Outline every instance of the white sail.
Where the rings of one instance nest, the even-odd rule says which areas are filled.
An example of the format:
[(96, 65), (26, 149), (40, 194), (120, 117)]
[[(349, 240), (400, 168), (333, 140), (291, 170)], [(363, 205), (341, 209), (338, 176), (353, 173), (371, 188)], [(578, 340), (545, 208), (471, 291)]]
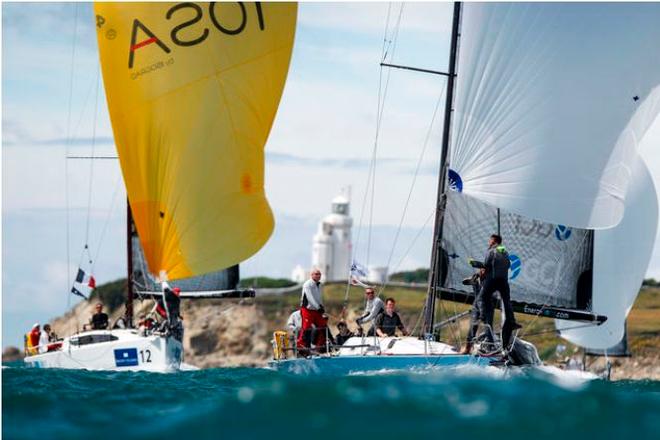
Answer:
[(594, 246), (592, 312), (608, 317), (604, 324), (596, 327), (586, 327), (582, 324), (560, 320), (555, 321), (556, 328), (561, 331), (561, 336), (571, 342), (584, 347), (599, 349), (607, 349), (617, 344), (623, 336), (625, 328), (625, 320), (637, 296), (651, 257), (658, 223), (658, 205), (657, 196), (653, 180), (644, 161), (637, 155), (632, 171), (634, 176), (626, 202), (625, 214), (621, 222), (614, 228), (595, 231)]
[(534, 3), (468, 3), (464, 5), (458, 67), (452, 147), (449, 166), (456, 173), (449, 176), (453, 184), (467, 194), (500, 208), (543, 221), (583, 228), (599, 229), (615, 226), (623, 216), (636, 142), (643, 137), (649, 122), (658, 114), (656, 87), (660, 84), (660, 58), (656, 55), (660, 36), (660, 4), (636, 4)]

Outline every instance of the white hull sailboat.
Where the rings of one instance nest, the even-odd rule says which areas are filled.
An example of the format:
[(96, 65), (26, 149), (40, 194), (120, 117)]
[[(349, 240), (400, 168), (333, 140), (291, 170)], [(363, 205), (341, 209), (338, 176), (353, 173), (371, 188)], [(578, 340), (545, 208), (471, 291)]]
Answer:
[[(238, 281), (237, 265), (257, 252), (271, 235), (275, 222), (264, 191), (264, 148), (273, 122), (288, 72), (295, 31), (297, 4), (287, 3), (256, 3), (248, 5), (224, 3), (195, 4), (98, 2), (94, 7), (100, 62), (116, 148), (127, 193), (128, 295), (124, 320), (126, 329), (86, 331), (66, 338), (52, 351), (27, 357), (24, 362), (35, 367), (80, 368), (95, 370), (170, 371), (182, 367), (182, 317), (178, 316), (180, 298), (239, 298), (255, 296), (253, 290), (234, 290)], [(164, 295), (155, 325), (160, 331), (144, 335), (134, 329), (133, 296), (151, 298)], [(173, 309), (168, 304), (167, 281), (180, 288), (179, 299), (172, 299)], [(193, 22), (187, 18), (191, 11), (199, 15)]]
[(450, 368), (469, 365), (480, 366), (489, 366), (497, 359), (493, 358), (459, 354), (454, 347), (444, 343), (435, 341), (428, 341), (413, 337), (393, 337), (383, 338), (375, 337), (353, 337), (349, 339), (332, 355), (318, 355), (305, 358), (279, 359), (269, 363), (269, 368), (282, 372), (300, 374), (325, 374), (338, 375), (357, 374), (369, 372), (388, 372), (394, 370), (428, 370), (440, 368)]
[(112, 371), (133, 371), (170, 372), (180, 370), (183, 358), (183, 348), (182, 343), (173, 337), (154, 334), (150, 335), (140, 335), (136, 329), (117, 329), (113, 330), (97, 330), (82, 332), (63, 339), (60, 347), (52, 351), (28, 356), (23, 360), (29, 367), (99, 370)]
[[(659, 112), (656, 103), (660, 92), (660, 62), (650, 55), (657, 50), (659, 9), (657, 5), (577, 4), (549, 4), (469, 3), (455, 5), (448, 73), (384, 63), (380, 65), (442, 75), (447, 78), (445, 114), (428, 292), (419, 339), (349, 340), (353, 347), (306, 358), (284, 357), (278, 349), (270, 367), (295, 372), (328, 370), (380, 369), (463, 364), (541, 366), (534, 346), (514, 336), (513, 345), (496, 359), (473, 349), (471, 355), (458, 355), (454, 345), (444, 344), (437, 333), (443, 324), (435, 324), (436, 300), (473, 304), (476, 294), (465, 289), (464, 280), (475, 273), (466, 260), (482, 255), (489, 235), (500, 234), (509, 252), (511, 300), (516, 313), (561, 320), (561, 334), (577, 340), (579, 335), (592, 334), (605, 345), (611, 342), (599, 328), (611, 314), (617, 316), (614, 333), (618, 333), (632, 302), (612, 300), (623, 293), (603, 285), (628, 263), (614, 250), (605, 270), (600, 249), (615, 247), (617, 240), (628, 240), (620, 233), (606, 234), (620, 223), (629, 205), (640, 204), (634, 188), (650, 180), (641, 172), (642, 179), (630, 175), (638, 158), (638, 144)], [(648, 224), (635, 229), (648, 243), (653, 241), (657, 212), (650, 212)], [(635, 268), (624, 291), (634, 292), (641, 282), (642, 268)], [(639, 267), (648, 262), (648, 251), (641, 254)], [(453, 326), (461, 314), (444, 321)]]

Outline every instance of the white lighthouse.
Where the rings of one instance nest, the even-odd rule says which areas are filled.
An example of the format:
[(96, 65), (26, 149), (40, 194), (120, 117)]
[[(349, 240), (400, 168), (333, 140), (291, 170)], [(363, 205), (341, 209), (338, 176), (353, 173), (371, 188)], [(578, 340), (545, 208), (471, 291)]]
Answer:
[(351, 230), (353, 221), (349, 214), (350, 203), (349, 198), (342, 193), (332, 200), (331, 214), (327, 215), (319, 224), (319, 228), (313, 239), (312, 256), (312, 266), (321, 270), (324, 281), (344, 281), (348, 279), (351, 255)]

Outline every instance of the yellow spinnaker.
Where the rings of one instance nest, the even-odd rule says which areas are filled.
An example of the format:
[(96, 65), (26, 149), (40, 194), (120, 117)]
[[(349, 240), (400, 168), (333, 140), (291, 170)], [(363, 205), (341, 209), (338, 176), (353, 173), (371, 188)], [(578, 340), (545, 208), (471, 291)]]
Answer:
[(264, 245), (272, 233), (274, 220), (264, 192), (264, 147), (274, 119), (286, 78), (294, 39), (297, 5), (289, 3), (97, 3), (95, 7), (98, 43), (109, 110), (123, 175), (134, 219), (150, 270), (155, 276), (177, 279), (206, 273), (233, 265), (250, 257)]

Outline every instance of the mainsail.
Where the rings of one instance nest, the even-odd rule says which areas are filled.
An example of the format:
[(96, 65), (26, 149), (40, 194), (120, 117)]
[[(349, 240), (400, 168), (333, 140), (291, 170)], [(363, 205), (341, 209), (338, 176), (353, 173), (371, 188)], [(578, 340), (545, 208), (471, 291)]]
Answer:
[(660, 81), (660, 58), (656, 56), (660, 32), (660, 4), (586, 3), (466, 3), (463, 9), (452, 143), (449, 163), (454, 172), (451, 180), (466, 194), (500, 208), (534, 219), (581, 228), (599, 229), (615, 226), (623, 218), (625, 197), (630, 183), (636, 143), (648, 129), (648, 124), (640, 124), (636, 114), (645, 110), (644, 121), (653, 121), (660, 107), (644, 105), (657, 98)]
[(496, 233), (503, 235), (511, 262), (509, 279), (512, 300), (524, 305), (534, 314), (541, 308), (547, 309), (556, 308), (585, 311), (591, 311), (591, 295), (593, 232), (529, 219), (510, 212), (498, 209), (464, 194), (452, 191), (447, 194), (447, 202), (442, 241), (446, 263), (444, 282), (442, 287), (459, 292), (467, 290), (461, 281), (473, 274), (474, 270), (467, 262), (468, 258), (483, 260), (489, 235)]
[(98, 41), (108, 104), (123, 175), (134, 220), (150, 273), (162, 279), (181, 279), (232, 266), (254, 254), (265, 244), (273, 230), (273, 217), (264, 192), (264, 147), (274, 119), (286, 78), (293, 44), (297, 5), (284, 3), (96, 3)]

